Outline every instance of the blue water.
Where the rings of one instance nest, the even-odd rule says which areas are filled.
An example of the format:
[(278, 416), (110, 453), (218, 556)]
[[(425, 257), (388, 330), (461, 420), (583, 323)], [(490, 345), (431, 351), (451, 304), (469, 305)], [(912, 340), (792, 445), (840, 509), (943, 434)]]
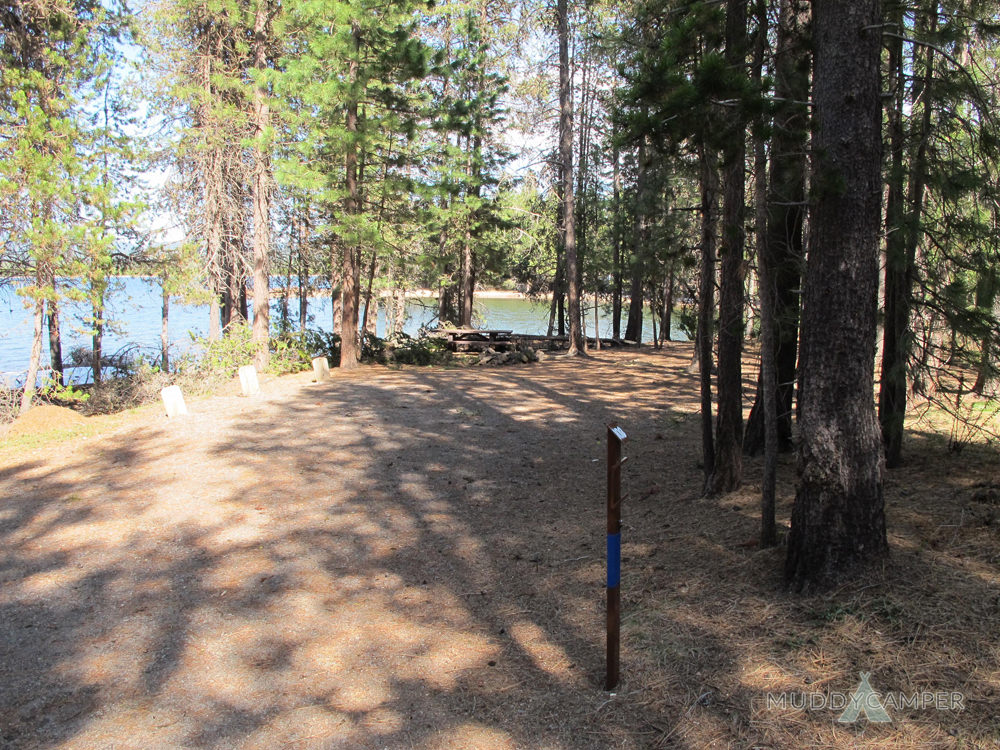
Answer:
[[(103, 348), (105, 355), (112, 355), (126, 348), (151, 360), (159, 360), (161, 321), (161, 293), (159, 285), (153, 280), (130, 277), (115, 280), (109, 295), (106, 317), (110, 322), (105, 333)], [(32, 338), (32, 312), (12, 287), (0, 287), (0, 376), (9, 383), (27, 370)], [(545, 334), (548, 324), (549, 302), (519, 299), (476, 299), (476, 325), (531, 334)], [(171, 355), (176, 357), (190, 350), (194, 344), (193, 338), (207, 336), (209, 316), (208, 305), (185, 305), (174, 299), (170, 306), (169, 329)], [(61, 305), (61, 328), (64, 359), (69, 362), (71, 353), (75, 348), (91, 349), (90, 334), (84, 321), (90, 309), (83, 303), (63, 301)], [(435, 320), (437, 308), (436, 299), (410, 299), (407, 304), (407, 319), (404, 330), (411, 335), (416, 335), (422, 326)], [(331, 302), (328, 294), (309, 298), (308, 327), (329, 330), (332, 326)], [(600, 312), (602, 336), (611, 337), (611, 315), (603, 306)], [(298, 301), (293, 295), (289, 304), (292, 328), (298, 329)], [(86, 367), (66, 373), (76, 382), (84, 382), (90, 376)], [(380, 306), (376, 333), (381, 336), (386, 332), (385, 310)], [(647, 311), (643, 341), (652, 341), (652, 328)], [(587, 317), (588, 334), (593, 336), (593, 310), (591, 302)], [(47, 332), (43, 336), (43, 367), (48, 363)], [(279, 300), (272, 300), (272, 322), (278, 319)], [(672, 334), (675, 341), (686, 337), (674, 327)]]

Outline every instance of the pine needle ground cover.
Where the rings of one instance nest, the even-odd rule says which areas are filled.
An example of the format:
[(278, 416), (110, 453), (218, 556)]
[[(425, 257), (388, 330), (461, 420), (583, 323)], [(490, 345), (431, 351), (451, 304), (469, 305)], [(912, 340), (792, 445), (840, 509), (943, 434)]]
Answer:
[[(190, 417), (168, 422), (154, 406), (73, 427), (72, 438), (17, 434), (0, 447), (0, 746), (15, 748), (608, 748), (995, 747), (1000, 740), (1000, 551), (997, 453), (974, 443), (949, 451), (947, 427), (919, 421), (907, 436), (907, 465), (886, 475), (891, 554), (881, 571), (820, 597), (791, 596), (782, 587), (783, 549), (757, 549), (758, 462), (748, 460), (744, 489), (713, 500), (700, 499), (697, 380), (687, 373), (690, 345), (672, 345), (662, 352), (605, 351), (580, 362), (561, 359), (497, 369), (368, 367), (315, 385), (307, 374), (263, 379), (261, 396), (241, 398), (234, 389), (189, 400)], [(604, 692), (604, 434), (612, 420), (628, 431), (624, 516), (622, 684), (614, 695)], [(852, 697), (865, 673), (892, 721), (842, 721), (832, 695)], [(782, 456), (778, 523), (787, 524), (794, 487), (794, 457)], [(915, 706), (911, 696), (960, 693), (960, 706)]]

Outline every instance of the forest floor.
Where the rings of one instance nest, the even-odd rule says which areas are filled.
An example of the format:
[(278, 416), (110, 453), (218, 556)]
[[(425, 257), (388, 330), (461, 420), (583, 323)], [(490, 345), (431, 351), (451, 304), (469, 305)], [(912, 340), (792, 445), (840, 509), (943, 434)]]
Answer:
[[(756, 547), (760, 461), (747, 460), (745, 490), (715, 499), (701, 499), (697, 379), (686, 372), (691, 346), (677, 343), (663, 352), (605, 351), (592, 357), (499, 368), (363, 368), (316, 385), (308, 374), (263, 380), (261, 395), (243, 399), (237, 389), (189, 402), (190, 416), (167, 420), (156, 407), (55, 426), (51, 412), (32, 428), (17, 427), (0, 450), (0, 748), (365, 748), (583, 750), (590, 748), (997, 748), (1000, 739), (1000, 457), (974, 445), (952, 454), (941, 436), (917, 427), (908, 433), (906, 467), (887, 473), (886, 494), (891, 554), (881, 570), (825, 596), (793, 597), (782, 589), (783, 550)], [(618, 421), (628, 434), (623, 539), (622, 683), (614, 693), (604, 692), (605, 424)], [(887, 703), (890, 723), (837, 722), (843, 707), (829, 702), (856, 689), (863, 672), (883, 698), (927, 693), (921, 705)], [(785, 527), (794, 490), (794, 460), (782, 456), (778, 514)]]

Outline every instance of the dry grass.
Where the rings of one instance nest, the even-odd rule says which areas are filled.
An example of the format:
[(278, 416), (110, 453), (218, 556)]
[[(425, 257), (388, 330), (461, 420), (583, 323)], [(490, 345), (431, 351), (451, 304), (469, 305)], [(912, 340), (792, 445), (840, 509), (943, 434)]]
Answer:
[[(753, 485), (714, 501), (690, 497), (676, 521), (659, 533), (646, 531), (648, 557), (628, 583), (630, 594), (624, 635), (631, 667), (622, 711), (641, 706), (652, 733), (649, 747), (1000, 748), (1000, 559), (1000, 461), (996, 452), (974, 438), (960, 455), (949, 449), (948, 433), (910, 431), (905, 467), (887, 473), (886, 495), (891, 553), (881, 568), (824, 596), (798, 597), (784, 593), (780, 576), (785, 548), (759, 550), (756, 545), (758, 486)], [(888, 694), (961, 693), (964, 710), (891, 710), (892, 724), (838, 724), (839, 711), (767, 707), (766, 694), (852, 692), (863, 672), (871, 672), (874, 689)], [(786, 456), (780, 471), (779, 523), (787, 529), (794, 486), (794, 458)], [(760, 477), (760, 462), (748, 462), (746, 476)]]

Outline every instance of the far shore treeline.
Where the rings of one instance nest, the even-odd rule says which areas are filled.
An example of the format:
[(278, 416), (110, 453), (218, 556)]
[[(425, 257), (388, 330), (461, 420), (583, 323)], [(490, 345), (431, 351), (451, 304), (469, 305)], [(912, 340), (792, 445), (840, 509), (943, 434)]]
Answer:
[[(800, 477), (788, 546), (786, 577), (794, 588), (806, 591), (885, 554), (882, 472), (903, 462), (906, 409), (918, 402), (942, 409), (984, 435), (994, 435), (1000, 310), (1000, 73), (998, 5), (980, 0), (722, 0), (444, 0), (435, 4), (410, 0), (171, 0), (132, 8), (122, 0), (15, 0), (0, 11), (0, 272), (32, 314), (32, 343), (19, 410), (30, 409), (40, 368), (63, 372), (61, 312), (68, 301), (85, 305), (95, 381), (101, 379), (104, 332), (116, 322), (105, 301), (115, 275), (134, 274), (158, 280), (165, 328), (173, 301), (205, 303), (210, 343), (247, 336), (249, 356), (260, 371), (288, 350), (292, 304), (303, 322), (319, 279), (336, 307), (329, 344), (343, 369), (356, 367), (372, 346), (365, 335), (374, 301), (389, 310), (389, 339), (403, 330), (407, 294), (434, 289), (438, 323), (471, 326), (480, 289), (525, 290), (548, 302), (548, 332), (565, 337), (569, 355), (586, 354), (586, 334), (604, 320), (615, 338), (636, 340), (650, 321), (659, 347), (682, 315), (695, 340), (692, 367), (700, 381), (704, 493), (726, 493), (743, 483), (743, 453), (766, 452), (760, 543), (774, 544), (774, 458), (781, 450), (799, 449)], [(743, 393), (747, 341), (761, 354), (757, 388)], [(157, 368), (172, 373), (166, 345)], [(269, 277), (282, 292), (269, 304)]]

